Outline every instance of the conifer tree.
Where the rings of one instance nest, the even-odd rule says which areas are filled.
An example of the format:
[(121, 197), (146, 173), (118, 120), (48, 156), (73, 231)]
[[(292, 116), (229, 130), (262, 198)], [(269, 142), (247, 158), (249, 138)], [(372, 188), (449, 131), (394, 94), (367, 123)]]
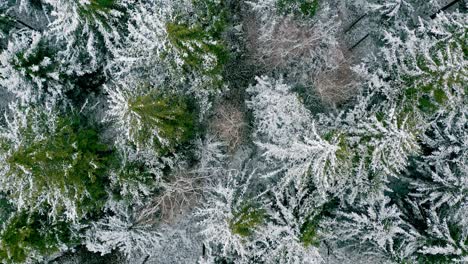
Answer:
[(109, 119), (114, 120), (117, 127), (125, 141), (133, 145), (139, 150), (149, 149), (154, 151), (160, 155), (164, 155), (174, 151), (177, 146), (186, 142), (191, 139), (195, 131), (195, 112), (189, 101), (181, 95), (168, 93), (153, 87), (149, 87), (144, 84), (137, 84), (136, 87), (123, 87), (107, 88), (109, 95), (110, 108), (108, 113)]
[(1, 60), (0, 69), (0, 85), (17, 96), (23, 103), (30, 102), (36, 103), (42, 100), (53, 101), (58, 97), (62, 96), (68, 87), (63, 77), (66, 64), (60, 65), (56, 57), (56, 49), (52, 47), (48, 37), (36, 32), (32, 32), (26, 31), (13, 34), (9, 41), (8, 46), (0, 55)]
[(128, 257), (137, 256), (141, 254), (146, 255), (152, 255), (151, 249), (156, 247), (161, 239), (160, 234), (152, 229), (150, 225), (138, 223), (135, 214), (129, 206), (125, 202), (121, 203), (114, 201), (110, 201), (108, 206), (111, 213), (104, 218), (91, 224), (91, 226), (84, 235), (85, 240), (84, 243), (88, 249), (93, 252), (97, 252), (103, 255), (111, 253), (114, 250), (119, 250)]
[(50, 256), (55, 253), (73, 246), (77, 243), (78, 239), (76, 232), (70, 224), (63, 220), (50, 222), (47, 216), (39, 213), (29, 213), (22, 211), (17, 213), (6, 221), (3, 228), (0, 233), (0, 260), (3, 263), (26, 263), (36, 261), (44, 261), (46, 257)]
[(45, 3), (51, 7), (52, 13), (56, 18), (49, 26), (58, 39), (64, 41), (65, 44), (62, 53), (69, 60), (81, 61), (75, 56), (81, 53), (88, 61), (88, 65), (93, 69), (99, 66), (98, 62), (107, 56), (108, 52), (112, 53), (120, 44), (121, 35), (125, 29), (124, 19), (127, 8), (127, 1), (117, 0), (100, 0), (78, 1), (65, 1), (67, 0), (52, 1), (46, 0)]
[(43, 208), (48, 208), (48, 215), (53, 219), (65, 215), (67, 219), (75, 221), (87, 215), (95, 213), (102, 207), (107, 195), (105, 188), (107, 180), (106, 175), (108, 167), (112, 161), (111, 149), (100, 141), (99, 136), (94, 128), (86, 125), (84, 120), (77, 113), (70, 116), (59, 116), (55, 109), (45, 109), (40, 106), (26, 108), (12, 105), (10, 115), (6, 118), (7, 126), (1, 129), (1, 162), (2, 166), (0, 182), (2, 191), (6, 193), (18, 209), (34, 212)]
[[(212, 263), (309, 264), (330, 263), (468, 263), (468, 126), (466, 6), (462, 1), (454, 1), (442, 8), (442, 0), (360, 0), (343, 2), (322, 0), (261, 0), (239, 1), (217, 0), (9, 0), (0, 2), (0, 108), (9, 108), (0, 121), (0, 263), (32, 263), (49, 261), (51, 256), (78, 247), (104, 255), (122, 252), (129, 262), (142, 261), (183, 262), (183, 248), (191, 248), (187, 262)], [(246, 124), (235, 152), (214, 139), (221, 120), (210, 120), (220, 112), (211, 105), (238, 105), (234, 122)], [(191, 232), (200, 232), (191, 239)]]

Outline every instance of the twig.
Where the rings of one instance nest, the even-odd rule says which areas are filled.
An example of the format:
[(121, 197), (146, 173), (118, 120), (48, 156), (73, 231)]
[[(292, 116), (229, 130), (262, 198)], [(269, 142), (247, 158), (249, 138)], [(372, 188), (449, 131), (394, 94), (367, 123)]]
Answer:
[(446, 10), (457, 3), (458, 2), (461, 0), (455, 0), (453, 1), (442, 8), (435, 13), (430, 16), (431, 19), (435, 19), (439, 13), (444, 11)]
[(351, 30), (355, 25), (365, 17), (367, 16), (367, 13), (365, 14), (360, 17), (347, 28), (344, 32), (345, 34)]
[(8, 14), (4, 15), (6, 16), (10, 19), (17, 23), (22, 25), (32, 30), (40, 32), (40, 30), (20, 20), (15, 16), (12, 16)]
[(369, 33), (367, 34), (354, 45), (350, 48), (349, 49), (350, 52), (352, 50), (356, 47), (367, 38), (370, 34)]
[(142, 264), (145, 264), (148, 260), (150, 256), (151, 255), (147, 255), (143, 261)]

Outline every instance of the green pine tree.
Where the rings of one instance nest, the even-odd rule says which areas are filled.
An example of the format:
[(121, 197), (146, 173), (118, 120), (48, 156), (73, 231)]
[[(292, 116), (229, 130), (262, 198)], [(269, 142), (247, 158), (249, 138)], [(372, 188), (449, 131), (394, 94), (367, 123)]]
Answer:
[(193, 107), (186, 98), (176, 95), (163, 94), (157, 91), (150, 91), (149, 93), (130, 99), (128, 103), (130, 115), (129, 123), (130, 129), (130, 134), (137, 146), (142, 146), (151, 147), (162, 155), (173, 152), (178, 145), (186, 142), (193, 137), (195, 130), (195, 115)]
[(19, 212), (7, 221), (5, 227), (0, 234), (0, 263), (23, 263), (33, 259), (40, 260), (41, 257), (50, 255), (58, 251), (60, 247), (64, 247), (75, 244), (77, 239), (69, 223), (62, 221), (50, 222), (46, 216), (36, 213), (30, 214), (26, 212)]
[(239, 209), (234, 212), (233, 217), (230, 221), (229, 226), (233, 234), (237, 234), (243, 237), (250, 236), (255, 228), (259, 225), (263, 224), (265, 220), (266, 216), (266, 210), (250, 202), (251, 203), (246, 203)]
[(211, 36), (204, 28), (198, 25), (192, 26), (182, 23), (167, 23), (166, 28), (170, 42), (175, 48), (180, 55), (184, 63), (183, 67), (188, 71), (193, 70), (209, 76), (213, 77), (221, 73), (223, 66), (226, 62), (228, 57), (226, 49), (219, 39), (217, 40)]
[(9, 142), (3, 138), (3, 147), (7, 153), (4, 166), (8, 169), (3, 177), (10, 179), (5, 186), (9, 192), (9, 196), (14, 200), (23, 199), (25, 206), (32, 209), (50, 205), (57, 216), (63, 213), (75, 214), (79, 217), (98, 211), (104, 203), (106, 199), (107, 170), (113, 159), (112, 151), (109, 147), (102, 143), (96, 130), (92, 126), (86, 125), (86, 121), (78, 115), (64, 116), (51, 121), (46, 114), (28, 114), (26, 126), (19, 129), (22, 138), (18, 146), (12, 147), (19, 142)]

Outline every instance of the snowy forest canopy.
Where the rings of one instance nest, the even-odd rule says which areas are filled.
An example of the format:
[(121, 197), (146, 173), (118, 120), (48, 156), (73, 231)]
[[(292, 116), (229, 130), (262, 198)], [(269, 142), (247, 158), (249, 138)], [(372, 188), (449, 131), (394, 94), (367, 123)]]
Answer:
[(220, 263), (299, 264), (386, 263), (468, 263), (468, 2), (464, 0), (0, 0), (0, 189), (0, 263)]

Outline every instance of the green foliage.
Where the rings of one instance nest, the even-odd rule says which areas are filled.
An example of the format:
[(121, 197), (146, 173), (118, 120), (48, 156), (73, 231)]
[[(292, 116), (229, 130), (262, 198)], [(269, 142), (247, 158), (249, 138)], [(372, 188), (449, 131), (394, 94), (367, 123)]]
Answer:
[[(433, 255), (427, 254), (423, 255), (419, 255), (416, 262), (411, 262), (411, 264), (453, 264), (455, 258), (452, 259), (453, 256), (449, 256), (441, 255)], [(454, 256), (454, 257), (458, 257), (456, 256)]]
[(0, 234), (0, 261), (3, 263), (22, 263), (26, 261), (36, 254), (46, 256), (57, 252), (62, 245), (70, 245), (77, 242), (69, 224), (63, 221), (59, 221), (52, 223), (48, 221), (46, 217), (37, 213), (31, 214), (24, 212), (20, 212), (8, 220), (6, 227)]
[(9, 16), (2, 14), (0, 14), (0, 39), (6, 36), (7, 36), (10, 31), (15, 25), (15, 21)]
[(233, 217), (230, 221), (229, 225), (232, 233), (237, 234), (243, 237), (246, 237), (251, 235), (256, 226), (261, 225), (264, 221), (266, 217), (266, 210), (258, 207), (258, 206), (252, 203), (245, 203), (240, 209), (233, 213)]
[[(204, 81), (203, 85), (207, 87), (218, 88), (223, 85), (222, 76), (230, 57), (229, 50), (223, 35), (228, 24), (228, 10), (227, 5), (224, 0), (192, 0), (193, 8), (193, 13), (189, 16), (185, 13), (179, 13), (172, 22), (166, 23), (166, 30), (173, 52), (178, 60), (170, 59), (176, 69), (181, 68), (184, 73), (192, 73), (203, 76)], [(168, 51), (163, 57), (167, 56), (171, 53)]]
[(178, 52), (184, 62), (184, 68), (187, 70), (194, 70), (210, 76), (214, 76), (221, 73), (224, 64), (226, 63), (228, 56), (226, 49), (219, 41), (214, 40), (204, 28), (200, 26), (190, 26), (186, 24), (172, 23), (167, 23), (166, 28), (170, 42)]
[(149, 173), (145, 168), (144, 164), (142, 164), (138, 162), (132, 162), (126, 164), (120, 168), (118, 175), (119, 181), (127, 183), (132, 182), (136, 184), (142, 183), (145, 184), (150, 184), (154, 179), (153, 174)]
[(14, 211), (13, 208), (12, 204), (10, 203), (4, 195), (0, 194), (0, 231), (2, 228), (2, 226), (7, 220), (13, 212)]
[(276, 4), (279, 12), (283, 14), (291, 14), (295, 16), (299, 16), (311, 18), (314, 17), (318, 10), (319, 6), (319, 0), (278, 0)]
[(90, 3), (90, 8), (91, 8), (95, 10), (101, 10), (107, 12), (109, 12), (117, 5), (115, 4), (116, 0), (91, 0)]
[[(463, 94), (462, 88), (465, 87), (466, 74), (463, 69), (455, 67), (454, 63), (455, 54), (463, 54), (465, 60), (467, 59), (466, 46), (466, 30), (462, 34), (454, 32), (451, 38), (438, 40), (432, 39), (434, 43), (427, 54), (417, 54), (416, 59), (416, 65), (417, 69), (420, 73), (416, 75), (404, 74), (401, 78), (405, 88), (399, 98), (398, 103), (401, 107), (403, 112), (407, 115), (420, 112), (423, 116), (430, 117), (438, 111), (450, 107), (449, 97), (457, 97), (457, 94)], [(414, 67), (412, 60), (403, 62), (403, 64), (409, 64), (408, 69)]]
[[(337, 144), (338, 148), (335, 153), (337, 159), (340, 163), (342, 168), (347, 167), (346, 164), (350, 162), (356, 164), (360, 161), (360, 157), (359, 149), (354, 145), (350, 142), (350, 135), (344, 131), (336, 130), (331, 130), (323, 135), (323, 139), (327, 141), (331, 144)], [(325, 170), (328, 170), (330, 165), (330, 161), (326, 161)], [(371, 139), (366, 139), (369, 140)]]
[(38, 140), (34, 138), (38, 135), (32, 129), (33, 124), (30, 123), (23, 133), (29, 134), (17, 149), (10, 154), (6, 161), (10, 165), (5, 177), (10, 177), (15, 181), (20, 182), (30, 178), (33, 185), (11, 195), (16, 196), (20, 195), (31, 199), (31, 206), (35, 204), (43, 194), (59, 192), (64, 198), (60, 201), (55, 201), (62, 207), (67, 200), (77, 203), (78, 213), (83, 215), (89, 212), (99, 209), (105, 201), (106, 195), (105, 188), (107, 167), (112, 158), (112, 151), (100, 141), (98, 134), (94, 128), (84, 125), (84, 120), (79, 116), (75, 115), (70, 117), (60, 117), (56, 124), (56, 129)]
[(54, 59), (56, 55), (54, 50), (45, 39), (41, 39), (36, 47), (18, 52), (11, 63), (12, 63), (14, 69), (20, 71), (24, 71), (28, 78), (39, 78), (43, 80), (51, 80), (51, 74), (57, 71), (58, 67), (57, 63)]
[(320, 242), (318, 238), (317, 230), (318, 228), (318, 224), (316, 221), (310, 220), (308, 221), (307, 221), (301, 226), (300, 230), (301, 234), (300, 236), (300, 240), (306, 247), (311, 246), (319, 246)]
[(179, 145), (186, 142), (192, 138), (195, 132), (195, 112), (193, 107), (187, 99), (181, 96), (173, 94), (163, 94), (157, 91), (153, 90), (148, 93), (130, 100), (128, 103), (130, 111), (135, 118), (130, 118), (130, 133), (138, 145), (149, 146), (154, 147), (156, 151), (163, 155), (173, 151)]
[(84, 18), (88, 19), (89, 23), (94, 21), (94, 19), (99, 19), (105, 25), (106, 25), (108, 21), (108, 17), (105, 15), (111, 12), (112, 10), (116, 10), (120, 7), (116, 4), (116, 0), (89, 0), (90, 4), (81, 5), (79, 6), (78, 13)]
[(144, 164), (134, 161), (121, 166), (115, 174), (114, 185), (114, 192), (119, 199), (127, 200), (131, 203), (139, 200), (140, 197), (144, 197), (147, 191), (152, 191), (158, 182), (154, 174), (148, 171)]
[(447, 96), (445, 91), (436, 81), (428, 84), (422, 85), (418, 84), (418, 80), (415, 78), (406, 78), (408, 88), (404, 92), (401, 97), (400, 105), (403, 106), (403, 112), (407, 114), (413, 113), (416, 111), (420, 111), (427, 115), (431, 115), (440, 109), (445, 107), (447, 100)]
[(299, 238), (305, 247), (312, 246), (319, 247), (321, 239), (319, 236), (318, 230), (320, 229), (320, 223), (323, 219), (332, 215), (332, 212), (336, 211), (339, 206), (339, 201), (337, 198), (333, 198), (318, 208), (316, 208), (314, 212), (310, 215), (300, 228), (300, 236)]
[(224, 32), (227, 25), (228, 13), (226, 6), (225, 0), (192, 0), (194, 8), (197, 13), (197, 23), (212, 37), (217, 40), (221, 40), (222, 36), (220, 35)]
[[(410, 57), (399, 65), (392, 65), (388, 72), (396, 71), (389, 80), (395, 78), (393, 85), (399, 86), (385, 95), (376, 93), (370, 101), (374, 113), (368, 114), (369, 121), (375, 119), (379, 121), (378, 126), (406, 132), (412, 138), (419, 138), (429, 121), (439, 113), (453, 107), (453, 102), (448, 98), (460, 98), (464, 84), (464, 71), (454, 63), (455, 59), (460, 52), (463, 41), (454, 36), (452, 40), (433, 41), (438, 44), (431, 47), (429, 55), (416, 52), (416, 61)], [(377, 131), (373, 133), (359, 133), (343, 131), (332, 131), (324, 135), (324, 139), (340, 148), (335, 152), (340, 170), (353, 169), (362, 166), (360, 170), (366, 172), (371, 183), (383, 184), (380, 176), (383, 168), (388, 172), (398, 173), (399, 167), (395, 166), (396, 162), (389, 162), (381, 151), (376, 144), (384, 141), (385, 133)], [(410, 140), (403, 150), (402, 161), (404, 166), (404, 155), (418, 154), (413, 151), (418, 148), (416, 141)], [(388, 115), (388, 107), (395, 107), (396, 127), (393, 126), (392, 117)], [(330, 164), (327, 162), (325, 168)], [(437, 61), (436, 66), (433, 61)]]
[[(456, 262), (455, 260), (465, 257), (468, 257), (468, 251), (465, 246), (468, 245), (468, 237), (462, 237), (465, 233), (464, 231), (465, 227), (462, 222), (454, 222), (449, 219), (443, 219), (447, 225), (447, 233), (444, 233), (444, 236), (440, 236), (438, 233), (434, 233), (430, 232), (427, 236), (424, 237), (424, 245), (430, 247), (438, 247), (443, 248), (449, 246), (453, 246), (454, 248), (453, 252), (449, 253), (448, 252), (440, 253), (442, 252), (431, 254), (417, 254), (418, 258), (418, 263), (438, 263), (436, 264), (452, 263)], [(431, 224), (429, 222), (429, 227)], [(442, 215), (443, 209), (441, 213)]]

